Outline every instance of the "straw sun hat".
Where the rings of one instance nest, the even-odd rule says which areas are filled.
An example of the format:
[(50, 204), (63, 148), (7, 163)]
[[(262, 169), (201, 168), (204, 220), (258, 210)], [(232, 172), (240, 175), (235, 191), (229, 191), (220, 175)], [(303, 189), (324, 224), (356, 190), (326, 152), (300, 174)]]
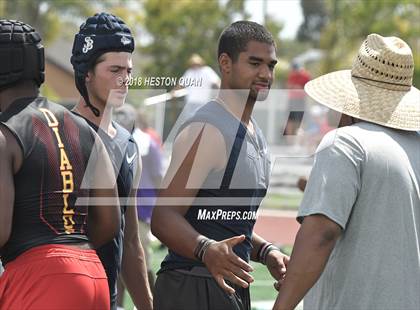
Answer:
[(337, 111), (359, 119), (382, 125), (388, 127), (411, 131), (420, 130), (420, 91), (412, 85), (414, 66), (413, 56), (410, 47), (403, 41), (396, 37), (383, 37), (377, 34), (370, 34), (362, 44), (351, 70), (341, 70), (324, 75), (309, 82), (305, 86), (305, 90), (309, 96), (319, 103)]
[(188, 63), (191, 67), (193, 65), (197, 65), (201, 66), (205, 64), (205, 62), (201, 56), (197, 54), (193, 53), (195, 54), (192, 54), (188, 61)]

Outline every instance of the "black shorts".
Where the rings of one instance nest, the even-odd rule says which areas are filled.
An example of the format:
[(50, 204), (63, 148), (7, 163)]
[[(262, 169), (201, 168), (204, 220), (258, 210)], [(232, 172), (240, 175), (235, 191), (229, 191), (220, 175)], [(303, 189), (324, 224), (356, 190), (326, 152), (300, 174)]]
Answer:
[(194, 267), (191, 271), (183, 270), (170, 270), (159, 273), (155, 284), (154, 301), (154, 309), (157, 310), (250, 310), (250, 301), (249, 288), (245, 289), (227, 282), (236, 292), (232, 295), (227, 294), (222, 290), (214, 279), (204, 267)]
[(306, 105), (305, 104), (305, 98), (290, 98), (289, 101), (289, 121), (300, 123), (302, 120), (305, 110)]
[(301, 123), (301, 122), (303, 118), (304, 112), (302, 111), (291, 111), (289, 115), (289, 121), (292, 121), (297, 123)]

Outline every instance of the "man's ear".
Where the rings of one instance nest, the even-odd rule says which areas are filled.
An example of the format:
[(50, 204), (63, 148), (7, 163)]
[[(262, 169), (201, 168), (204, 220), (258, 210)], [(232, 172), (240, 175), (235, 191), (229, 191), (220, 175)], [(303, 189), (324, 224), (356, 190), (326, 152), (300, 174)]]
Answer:
[(344, 114), (342, 114), (341, 117), (338, 127), (341, 128), (339, 127), (349, 126), (355, 123), (356, 123), (355, 118), (352, 117), (348, 115)]
[(221, 53), (218, 60), (221, 73), (224, 74), (228, 74), (231, 72), (232, 68), (232, 60), (227, 53)]
[(90, 69), (86, 75), (85, 80), (85, 82), (90, 82), (92, 77), (92, 73), (93, 74), (91, 70)]

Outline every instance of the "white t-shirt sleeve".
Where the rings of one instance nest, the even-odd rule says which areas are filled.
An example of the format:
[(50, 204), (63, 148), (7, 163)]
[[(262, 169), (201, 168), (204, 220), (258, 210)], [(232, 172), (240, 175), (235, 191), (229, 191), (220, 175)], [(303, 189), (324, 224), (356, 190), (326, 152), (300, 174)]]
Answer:
[(179, 85), (183, 87), (185, 86), (186, 82), (187, 81), (195, 77), (192, 69), (187, 69), (179, 80)]
[(205, 75), (209, 82), (212, 84), (220, 85), (220, 79), (216, 72), (211, 68), (212, 67), (207, 66), (205, 68)]
[(314, 164), (305, 191), (303, 199), (298, 212), (297, 221), (302, 222), (305, 216), (317, 214), (322, 214), (335, 222), (344, 229), (351, 214), (352, 209), (360, 190), (362, 168), (365, 157), (365, 153), (360, 143), (353, 138), (350, 134), (346, 133), (345, 127), (328, 133), (321, 142), (316, 154)]

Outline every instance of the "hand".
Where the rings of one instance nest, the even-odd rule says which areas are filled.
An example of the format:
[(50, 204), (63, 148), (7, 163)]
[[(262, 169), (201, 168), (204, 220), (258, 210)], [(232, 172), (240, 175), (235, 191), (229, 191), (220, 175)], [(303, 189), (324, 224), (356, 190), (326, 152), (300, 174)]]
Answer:
[(170, 93), (170, 98), (173, 99), (175, 98), (175, 93), (177, 89), (175, 88), (171, 90), (170, 89), (169, 95)]
[(275, 289), (278, 290), (283, 282), (286, 274), (287, 265), (289, 261), (289, 257), (286, 255), (277, 250), (271, 250), (267, 255), (266, 261), (266, 265), (269, 271), (273, 278), (277, 280), (277, 281), (274, 285)]
[(250, 283), (254, 281), (253, 277), (248, 273), (254, 270), (251, 266), (235, 254), (232, 249), (236, 245), (244, 241), (246, 236), (242, 235), (241, 236), (237, 236), (211, 244), (207, 249), (203, 258), (203, 261), (209, 271), (215, 279), (218, 284), (223, 290), (229, 294), (235, 293), (235, 290), (224, 281), (226, 279), (235, 284), (242, 287), (247, 288)]
[(300, 177), (297, 183), (297, 186), (303, 193), (305, 189), (307, 184), (307, 178), (305, 177)]

